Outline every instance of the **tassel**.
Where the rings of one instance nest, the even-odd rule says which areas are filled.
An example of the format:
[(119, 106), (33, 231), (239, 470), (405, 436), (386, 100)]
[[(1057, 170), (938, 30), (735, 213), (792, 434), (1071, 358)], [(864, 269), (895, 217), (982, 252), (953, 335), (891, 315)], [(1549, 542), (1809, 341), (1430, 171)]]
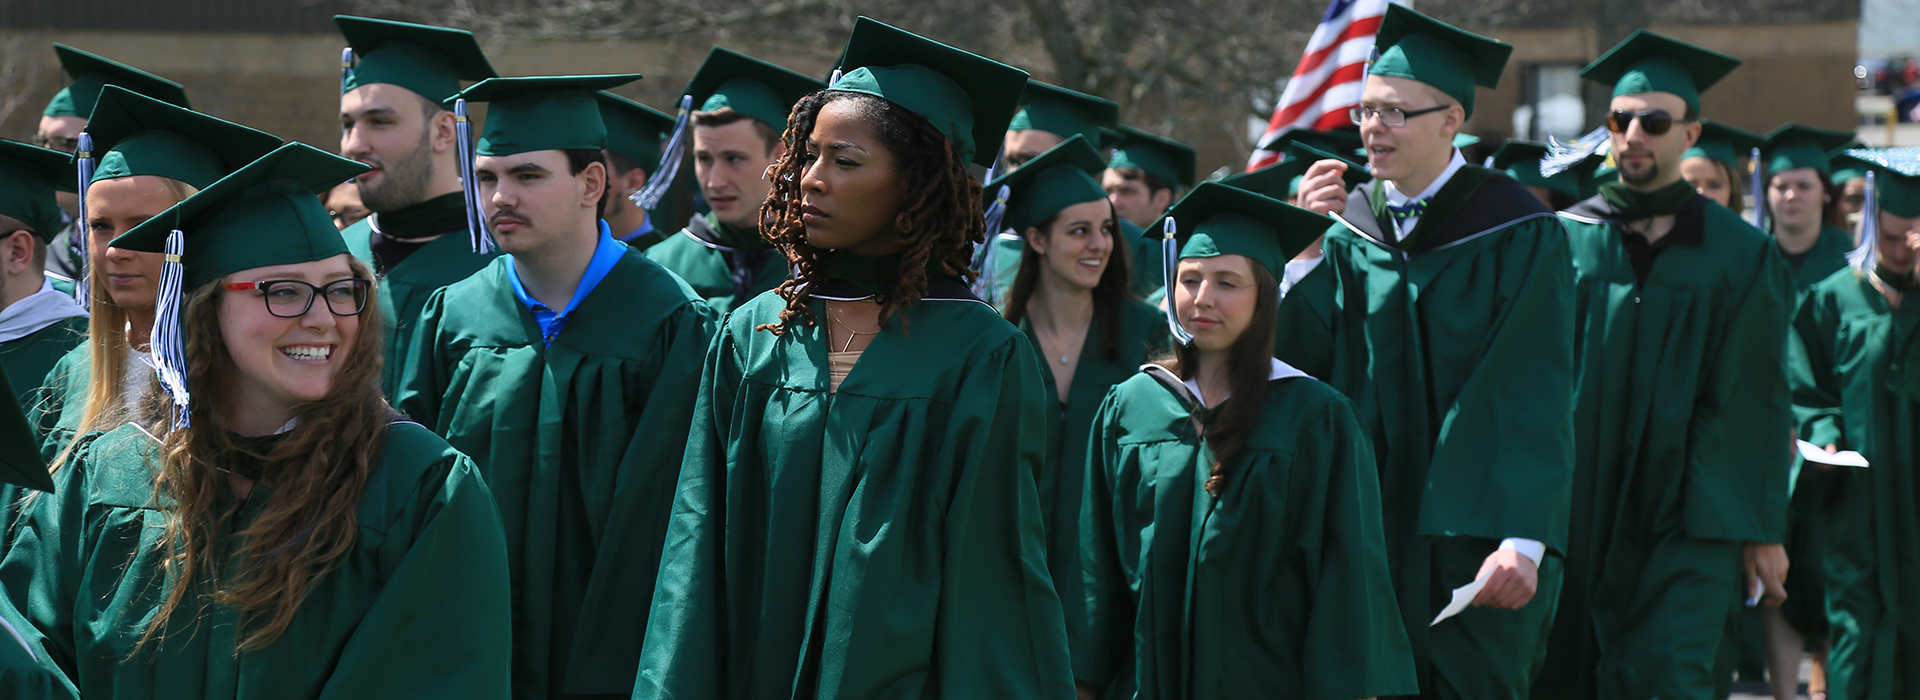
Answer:
[(1877, 248), (1879, 235), (1877, 189), (1877, 172), (1870, 170), (1865, 175), (1866, 182), (1861, 221), (1859, 225), (1857, 246), (1846, 255), (1850, 266), (1860, 273), (1865, 274), (1873, 272), (1877, 264)]
[(166, 240), (162, 275), (159, 286), (154, 326), (151, 334), (152, 366), (161, 385), (171, 398), (175, 408), (174, 428), (190, 428), (190, 398), (187, 385), (187, 363), (185, 357), (182, 318), (184, 267), (182, 261), (184, 238), (182, 232), (176, 229), (170, 232)]
[(1543, 177), (1552, 177), (1573, 167), (1599, 151), (1602, 146), (1609, 143), (1608, 128), (1603, 125), (1565, 145), (1549, 135), (1548, 155), (1540, 161), (1540, 172)]
[(1749, 187), (1749, 198), (1751, 205), (1750, 223), (1756, 228), (1766, 231), (1765, 206), (1765, 182), (1766, 176), (1760, 148), (1756, 147), (1750, 150), (1749, 168), (1751, 179)]
[(832, 71), (832, 72), (827, 83), (829, 90), (842, 79), (843, 73), (841, 69), (837, 68)]
[(642, 209), (652, 210), (657, 207), (669, 191), (680, 169), (690, 145), (690, 116), (692, 112), (691, 95), (683, 95), (678, 110), (672, 134), (663, 150), (661, 160), (643, 188), (629, 198)]
[(342, 50), (341, 64), (341, 94), (344, 95), (348, 90), (348, 83), (352, 75), (354, 60), (354, 55), (352, 47), (347, 47)]
[(985, 227), (985, 241), (974, 257), (974, 270), (978, 273), (973, 286), (975, 295), (991, 302), (997, 298), (998, 286), (996, 277), (998, 256), (998, 241), (1011, 188), (1002, 184), (993, 202), (988, 207), (984, 215)]
[(477, 254), (489, 254), (497, 250), (486, 229), (486, 221), (481, 209), (475, 172), (474, 145), (472, 137), (472, 124), (469, 118), (466, 100), (457, 98), (455, 105), (456, 128), (458, 141), (460, 174), (466, 205), (466, 213), (471, 239), (471, 250)]
[(1174, 287), (1178, 260), (1177, 225), (1174, 217), (1168, 216), (1165, 221), (1161, 245), (1163, 254), (1163, 280), (1165, 292), (1165, 311), (1170, 330), (1174, 338), (1183, 346), (1191, 344), (1193, 336), (1180, 325), (1177, 319)]
[(76, 218), (73, 228), (74, 233), (73, 240), (80, 259), (80, 269), (75, 285), (74, 299), (77, 305), (84, 307), (89, 306), (90, 285), (89, 234), (86, 201), (86, 195), (97, 164), (92, 154), (93, 142), (91, 135), (83, 131), (79, 136), (75, 159), (78, 176), (77, 191), (79, 195)]

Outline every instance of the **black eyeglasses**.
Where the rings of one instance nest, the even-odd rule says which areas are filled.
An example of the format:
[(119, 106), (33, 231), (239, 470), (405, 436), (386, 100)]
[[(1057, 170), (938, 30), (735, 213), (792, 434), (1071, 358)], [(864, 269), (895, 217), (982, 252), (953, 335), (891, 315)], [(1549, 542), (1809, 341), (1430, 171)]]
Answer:
[(1666, 134), (1672, 127), (1676, 121), (1671, 113), (1662, 108), (1638, 112), (1616, 110), (1609, 113), (1607, 123), (1609, 130), (1614, 133), (1625, 133), (1636, 119), (1640, 121), (1642, 129), (1649, 135), (1658, 136)]
[(364, 311), (372, 281), (361, 278), (336, 280), (321, 287), (297, 280), (270, 280), (247, 283), (230, 283), (224, 286), (227, 291), (259, 290), (270, 313), (280, 318), (297, 318), (305, 315), (310, 309), (316, 295), (323, 295), (330, 311), (336, 316), (355, 316)]
[(49, 137), (43, 134), (36, 134), (33, 138), (33, 143), (38, 146), (68, 153), (76, 152), (79, 142), (77, 137)]
[(1447, 104), (1433, 107), (1411, 111), (1407, 111), (1397, 108), (1376, 109), (1364, 106), (1358, 106), (1349, 108), (1348, 112), (1351, 122), (1356, 125), (1363, 125), (1367, 119), (1376, 116), (1380, 118), (1384, 126), (1391, 128), (1400, 128), (1405, 126), (1407, 119), (1447, 109)]

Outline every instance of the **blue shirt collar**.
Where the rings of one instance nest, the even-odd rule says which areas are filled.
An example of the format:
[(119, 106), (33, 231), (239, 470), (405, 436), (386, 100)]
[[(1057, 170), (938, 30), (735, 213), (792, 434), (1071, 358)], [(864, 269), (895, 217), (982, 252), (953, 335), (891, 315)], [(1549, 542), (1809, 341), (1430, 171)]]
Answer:
[(601, 220), (598, 224), (599, 235), (594, 253), (572, 297), (564, 309), (557, 313), (529, 295), (517, 274), (512, 254), (505, 256), (508, 275), (516, 297), (530, 311), (541, 330), (543, 340), (549, 344), (562, 329), (567, 318), (612, 270), (628, 248), (624, 243), (613, 240), (608, 225)]
[[(645, 216), (641, 225), (633, 231), (623, 236), (618, 239), (622, 242), (630, 243), (654, 232), (650, 214)], [(601, 225), (605, 226), (604, 220)]]

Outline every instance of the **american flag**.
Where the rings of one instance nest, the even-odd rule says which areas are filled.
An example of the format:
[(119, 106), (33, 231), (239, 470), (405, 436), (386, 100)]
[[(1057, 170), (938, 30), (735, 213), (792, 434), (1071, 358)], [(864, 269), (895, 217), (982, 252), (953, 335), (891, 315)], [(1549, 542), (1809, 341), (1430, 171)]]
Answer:
[[(1275, 108), (1266, 132), (1255, 145), (1262, 144), (1291, 128), (1328, 129), (1349, 124), (1347, 109), (1359, 104), (1367, 61), (1374, 45), (1374, 39), (1389, 2), (1385, 0), (1332, 0)], [(1279, 153), (1256, 149), (1247, 167), (1250, 172), (1279, 160)]]

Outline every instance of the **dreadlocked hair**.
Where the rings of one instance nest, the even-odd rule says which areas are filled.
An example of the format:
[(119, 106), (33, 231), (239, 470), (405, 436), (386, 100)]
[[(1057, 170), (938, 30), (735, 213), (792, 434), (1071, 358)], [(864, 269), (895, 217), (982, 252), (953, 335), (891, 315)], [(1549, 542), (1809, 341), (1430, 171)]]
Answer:
[(786, 149), (771, 169), (772, 187), (759, 215), (762, 235), (784, 255), (796, 272), (775, 290), (787, 303), (776, 322), (756, 327), (781, 336), (788, 329), (818, 321), (806, 304), (813, 290), (827, 280), (827, 264), (837, 252), (809, 244), (802, 218), (802, 182), (811, 163), (806, 143), (822, 108), (841, 101), (854, 106), (898, 164), (897, 178), (905, 188), (904, 206), (893, 219), (903, 250), (900, 273), (892, 290), (881, 297), (880, 328), (887, 328), (891, 317), (915, 305), (926, 293), (929, 273), (972, 279), (970, 264), (973, 247), (986, 242), (981, 190), (954, 144), (920, 115), (875, 96), (825, 89), (802, 99), (793, 107), (783, 139)]

